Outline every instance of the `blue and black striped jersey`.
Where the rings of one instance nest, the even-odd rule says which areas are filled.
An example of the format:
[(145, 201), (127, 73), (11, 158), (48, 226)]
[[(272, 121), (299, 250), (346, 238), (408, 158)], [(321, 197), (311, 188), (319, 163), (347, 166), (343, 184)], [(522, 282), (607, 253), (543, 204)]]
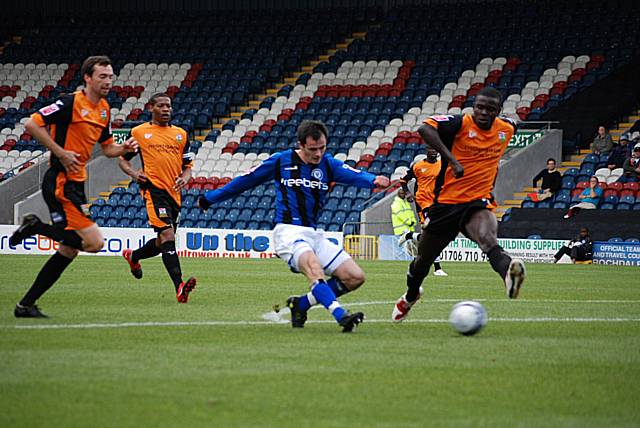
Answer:
[(275, 154), (243, 175), (237, 177), (222, 188), (206, 192), (205, 197), (208, 202), (212, 204), (228, 199), (260, 184), (273, 180), (276, 188), (276, 223), (292, 224), (311, 227), (315, 228), (318, 216), (323, 207), (330, 183), (335, 182), (359, 187), (374, 188), (375, 175), (355, 169), (325, 153), (319, 164), (308, 164), (303, 161), (295, 150), (290, 149)]

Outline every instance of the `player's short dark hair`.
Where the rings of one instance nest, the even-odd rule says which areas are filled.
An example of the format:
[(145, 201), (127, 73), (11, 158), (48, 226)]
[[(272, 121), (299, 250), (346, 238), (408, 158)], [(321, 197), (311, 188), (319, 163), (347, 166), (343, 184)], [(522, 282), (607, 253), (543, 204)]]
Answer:
[(491, 98), (497, 99), (500, 105), (502, 105), (502, 93), (493, 87), (489, 86), (485, 86), (478, 92), (477, 96), (481, 96), (479, 95), (485, 96)]
[(86, 58), (82, 65), (81, 70), (81, 75), (83, 78), (86, 74), (91, 77), (94, 71), (96, 65), (104, 66), (111, 65), (112, 63), (109, 57), (105, 56), (91, 56)]
[(171, 99), (171, 98), (168, 94), (164, 93), (156, 93), (151, 96), (148, 101), (152, 106), (156, 104), (159, 98), (167, 98)]
[(305, 144), (308, 137), (310, 137), (314, 140), (318, 140), (324, 135), (326, 139), (328, 136), (328, 131), (326, 127), (323, 123), (319, 121), (309, 120), (304, 120), (299, 124), (297, 131), (297, 136), (298, 140), (301, 144)]
[(547, 158), (547, 163), (551, 161), (554, 161), (552, 162), (557, 163), (555, 159), (553, 158), (549, 158), (548, 160)]

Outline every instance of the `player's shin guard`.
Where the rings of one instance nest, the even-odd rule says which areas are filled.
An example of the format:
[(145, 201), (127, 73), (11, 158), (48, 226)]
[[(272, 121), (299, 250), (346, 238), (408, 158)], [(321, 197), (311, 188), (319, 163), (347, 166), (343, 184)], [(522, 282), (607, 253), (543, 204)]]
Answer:
[(486, 253), (489, 259), (489, 261), (494, 271), (495, 271), (499, 274), (501, 278), (505, 278), (511, 261), (511, 258), (504, 250), (500, 245), (495, 245)]
[(428, 265), (426, 269), (417, 269), (416, 262), (415, 258), (410, 264), (407, 273), (407, 285), (406, 300), (410, 302), (415, 302), (420, 296), (420, 288), (425, 277), (426, 277), (431, 264)]
[(176, 289), (176, 291), (182, 282), (182, 274), (179, 259), (177, 254), (175, 245), (175, 241), (167, 241), (162, 243), (160, 247), (162, 254), (162, 259), (165, 267), (170, 277), (173, 282)]
[(298, 309), (301, 311), (305, 312), (309, 310), (310, 308), (318, 303), (312, 292), (310, 292), (306, 294), (299, 297), (298, 305)]
[(25, 306), (32, 306), (59, 278), (63, 272), (73, 260), (64, 256), (57, 251), (45, 264), (40, 271), (31, 287), (20, 302), (20, 305)]
[[(351, 291), (344, 285), (341, 281), (334, 277), (332, 277), (326, 282), (329, 287), (334, 293), (336, 298), (348, 293)], [(298, 305), (298, 309), (302, 311), (308, 311), (310, 308), (318, 303), (317, 299), (314, 297), (312, 291), (306, 294), (299, 297)]]
[(135, 263), (141, 260), (154, 257), (158, 255), (163, 251), (157, 246), (156, 239), (152, 239), (147, 241), (143, 246), (132, 252), (131, 262)]
[(338, 302), (334, 293), (324, 280), (319, 280), (313, 284), (311, 291), (316, 300), (326, 308), (339, 323), (345, 313), (345, 311)]

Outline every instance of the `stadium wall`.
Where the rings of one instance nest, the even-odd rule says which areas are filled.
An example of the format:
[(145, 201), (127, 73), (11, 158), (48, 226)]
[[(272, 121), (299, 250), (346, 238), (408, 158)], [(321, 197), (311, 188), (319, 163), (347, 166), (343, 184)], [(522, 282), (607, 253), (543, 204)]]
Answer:
[(499, 223), (499, 238), (525, 238), (531, 235), (539, 235), (547, 239), (560, 239), (569, 240), (577, 235), (581, 227), (589, 228), (592, 239), (604, 241), (614, 237), (623, 239), (640, 238), (640, 211), (599, 209), (591, 210), (583, 210), (577, 215), (569, 219), (562, 218), (567, 210), (559, 209), (527, 208), (528, 209), (514, 208), (508, 221)]

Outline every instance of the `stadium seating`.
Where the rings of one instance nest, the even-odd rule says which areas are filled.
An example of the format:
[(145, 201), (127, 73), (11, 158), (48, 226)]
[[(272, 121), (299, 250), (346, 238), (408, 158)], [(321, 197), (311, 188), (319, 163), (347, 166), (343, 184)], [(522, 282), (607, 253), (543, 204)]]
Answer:
[[(173, 97), (174, 123), (192, 132), (207, 132), (204, 141), (193, 141), (194, 175), (185, 193), (182, 217), (184, 226), (270, 228), (273, 217), (273, 190), (268, 183), (203, 214), (195, 205), (196, 196), (206, 190), (218, 188), (275, 152), (294, 146), (297, 125), (304, 119), (323, 120), (330, 131), (328, 151), (353, 167), (398, 179), (425, 150), (416, 130), (428, 115), (470, 112), (475, 96), (483, 86), (494, 86), (504, 94), (504, 113), (533, 121), (629, 61), (631, 53), (611, 42), (633, 30), (632, 24), (616, 25), (606, 35), (585, 36), (565, 23), (566, 16), (583, 26), (594, 22), (593, 4), (577, 8), (562, 4), (536, 13), (508, 4), (496, 11), (480, 3), (470, 3), (452, 23), (448, 10), (410, 6), (393, 9), (361, 39), (357, 38), (344, 50), (338, 50), (307, 73), (298, 74), (295, 83), (277, 86), (277, 95), (263, 98), (259, 106), (247, 108), (229, 120), (231, 111), (245, 105), (252, 95), (256, 95), (351, 33), (355, 16), (352, 10), (336, 10), (325, 13), (322, 29), (313, 24), (314, 16), (303, 11), (272, 11), (267, 13), (225, 12), (215, 16), (154, 18), (140, 28), (137, 15), (100, 19), (101, 26), (117, 35), (108, 38), (96, 36), (95, 22), (88, 18), (73, 25), (61, 20), (44, 24), (40, 31), (4, 48), (2, 73), (13, 86), (0, 87), (0, 95), (5, 94), (0, 109), (0, 169), (0, 173), (19, 164), (23, 151), (38, 150), (28, 134), (14, 132), (30, 113), (63, 92), (75, 89), (80, 82), (78, 67), (89, 45), (102, 47), (104, 52), (113, 52), (118, 77), (109, 96), (113, 117), (122, 116), (127, 128), (150, 118), (147, 102), (152, 93), (165, 90)], [(320, 217), (320, 227), (339, 231), (345, 222), (358, 221), (360, 211), (384, 194), (335, 186)], [(135, 184), (114, 191), (107, 201), (93, 203), (99, 225), (140, 226), (147, 217)], [(564, 191), (552, 200), (542, 201), (540, 207), (567, 207), (575, 189), (601, 166), (602, 159), (592, 159), (563, 176)], [(636, 209), (639, 194), (616, 192), (608, 203), (623, 209)], [(469, 27), (467, 22), (484, 18), (503, 22), (501, 31), (488, 34)], [(19, 82), (37, 95), (33, 100), (18, 82), (18, 65), (43, 71), (32, 73), (34, 83)], [(159, 37), (155, 30), (160, 23), (171, 29)], [(220, 129), (209, 130), (213, 121), (226, 118)], [(253, 213), (242, 210), (246, 203)], [(532, 200), (522, 205), (537, 206)]]

